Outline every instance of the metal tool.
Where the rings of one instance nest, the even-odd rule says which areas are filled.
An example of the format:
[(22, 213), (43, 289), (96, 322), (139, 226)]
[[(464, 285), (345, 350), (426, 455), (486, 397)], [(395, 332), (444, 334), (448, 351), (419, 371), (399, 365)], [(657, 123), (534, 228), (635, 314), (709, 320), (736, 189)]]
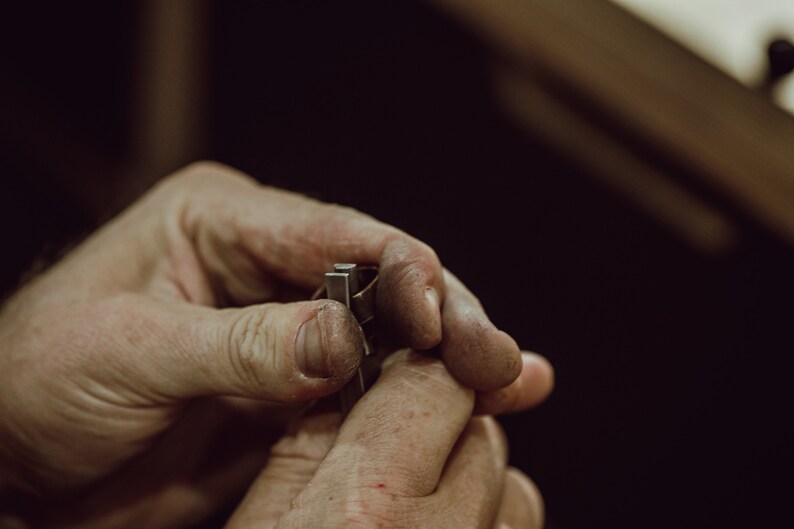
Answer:
[(325, 297), (343, 303), (351, 310), (364, 331), (365, 337), (365, 354), (360, 366), (354, 376), (339, 392), (339, 399), (343, 420), (356, 403), (377, 378), (380, 370), (380, 362), (375, 354), (375, 346), (373, 342), (375, 334), (375, 296), (378, 277), (377, 267), (361, 267), (355, 264), (340, 263), (334, 265), (334, 271), (325, 274)]

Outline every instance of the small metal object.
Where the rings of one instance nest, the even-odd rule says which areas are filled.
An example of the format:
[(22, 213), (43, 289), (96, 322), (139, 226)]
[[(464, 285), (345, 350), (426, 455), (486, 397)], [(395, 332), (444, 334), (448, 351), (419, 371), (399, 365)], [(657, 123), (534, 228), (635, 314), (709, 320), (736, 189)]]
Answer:
[(351, 299), (352, 297), (350, 277), (349, 273), (334, 273), (325, 273), (326, 297), (344, 304), (349, 308), (351, 307)]
[(354, 264), (344, 263), (339, 263), (334, 265), (334, 273), (347, 274), (348, 276), (349, 288), (351, 292), (355, 293), (359, 291), (358, 272), (358, 265)]
[(376, 267), (361, 267), (355, 264), (341, 263), (334, 265), (334, 272), (325, 273), (325, 285), (324, 292), (320, 291), (313, 297), (326, 297), (344, 304), (351, 310), (364, 331), (365, 337), (365, 355), (359, 368), (352, 378), (338, 393), (343, 420), (356, 403), (377, 378), (380, 370), (380, 362), (374, 353), (375, 297), (378, 276)]

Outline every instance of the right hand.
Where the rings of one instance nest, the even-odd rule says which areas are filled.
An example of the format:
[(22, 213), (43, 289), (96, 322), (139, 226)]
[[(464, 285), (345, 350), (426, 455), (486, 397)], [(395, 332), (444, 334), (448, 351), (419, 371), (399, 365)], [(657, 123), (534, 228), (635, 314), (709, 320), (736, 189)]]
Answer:
[(230, 521), (226, 529), (370, 528), (499, 529), (539, 529), (543, 522), (543, 504), (536, 487), (520, 472), (506, 466), (507, 448), (503, 434), (493, 417), (472, 417), (475, 394), (455, 380), (440, 361), (405, 350), (393, 355), (384, 367), (383, 375), (359, 402), (340, 429), (337, 412), (317, 412), (298, 421), (290, 433), (274, 446), (269, 460)]

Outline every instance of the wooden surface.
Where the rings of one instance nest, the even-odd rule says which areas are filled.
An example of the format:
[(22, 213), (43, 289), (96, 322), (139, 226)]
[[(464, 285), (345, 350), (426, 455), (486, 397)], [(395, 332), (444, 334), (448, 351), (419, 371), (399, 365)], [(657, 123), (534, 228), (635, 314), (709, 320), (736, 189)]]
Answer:
[(498, 94), (511, 114), (523, 124), (531, 135), (550, 141), (562, 154), (576, 159), (586, 167), (587, 172), (655, 218), (693, 246), (708, 253), (719, 253), (732, 248), (737, 242), (737, 229), (729, 217), (691, 193), (683, 186), (667, 176), (665, 172), (632, 151), (628, 145), (606, 134), (595, 125), (555, 98), (530, 77), (518, 75), (516, 69), (499, 69), (496, 76)]
[[(794, 118), (615, 5), (603, 0), (500, 0), (432, 0), (479, 33), (513, 69), (540, 82), (560, 104), (595, 119), (602, 133), (640, 146), (644, 156), (668, 161), (665, 179), (686, 184), (696, 196), (700, 188), (761, 223), (790, 244), (794, 244)], [(527, 122), (527, 117), (516, 113), (519, 120)], [(723, 238), (721, 227), (715, 232)], [(527, 91), (527, 102), (533, 96)]]

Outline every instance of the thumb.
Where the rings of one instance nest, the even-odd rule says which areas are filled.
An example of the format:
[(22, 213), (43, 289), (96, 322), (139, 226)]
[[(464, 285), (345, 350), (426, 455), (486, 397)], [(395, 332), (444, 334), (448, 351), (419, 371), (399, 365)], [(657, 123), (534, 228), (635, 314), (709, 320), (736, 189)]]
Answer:
[[(94, 353), (103, 356), (90, 370), (103, 378), (99, 382), (127, 389), (131, 387), (148, 402), (163, 403), (205, 395), (232, 395), (279, 402), (296, 402), (316, 399), (339, 390), (357, 369), (364, 351), (363, 332), (351, 312), (341, 304), (330, 300), (320, 300), (284, 304), (270, 303), (242, 308), (218, 309), (182, 303), (169, 302), (133, 295), (123, 297), (114, 309), (105, 310), (100, 320), (112, 327), (115, 343)], [(102, 373), (97, 373), (97, 365), (106, 366)]]

